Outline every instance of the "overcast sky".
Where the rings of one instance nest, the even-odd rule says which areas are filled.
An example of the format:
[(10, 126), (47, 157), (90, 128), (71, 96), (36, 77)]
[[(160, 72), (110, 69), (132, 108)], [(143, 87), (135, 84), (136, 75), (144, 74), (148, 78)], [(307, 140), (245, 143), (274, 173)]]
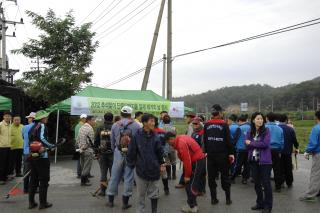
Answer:
[[(208, 51), (176, 59), (173, 63), (173, 95), (178, 96), (203, 92), (223, 87), (255, 83), (268, 84), (274, 86), (279, 86), (311, 79), (320, 75), (320, 24), (310, 27), (278, 35)], [(196, 0), (173, 0), (173, 55), (208, 47), (243, 38), (320, 17), (320, 0)], [(94, 59), (89, 69), (94, 72), (93, 83), (99, 86), (104, 86), (117, 79), (146, 66), (147, 60), (159, 7), (161, 0), (116, 0), (113, 5), (119, 4), (101, 20), (94, 22), (92, 30), (96, 31), (100, 46), (94, 55)], [(103, 0), (18, 0), (20, 12), (13, 3), (5, 3), (6, 18), (19, 20), (22, 14), (26, 25), (16, 25), (16, 32), (17, 38), (7, 38), (8, 50), (18, 48), (30, 38), (36, 38), (39, 32), (30, 24), (30, 20), (24, 13), (25, 9), (44, 14), (51, 7), (59, 16), (63, 16), (68, 10), (73, 9), (78, 24)], [(148, 89), (151, 89), (161, 95), (162, 75), (162, 63), (152, 68)], [(166, 30), (167, 12), (165, 11), (154, 60), (159, 60), (166, 51)], [(118, 89), (140, 89), (142, 81), (143, 73), (111, 87)], [(31, 60), (23, 57), (9, 54), (11, 68), (17, 68), (23, 71), (30, 70)], [(96, 20), (113, 0), (106, 0), (84, 21), (88, 22)], [(129, 22), (118, 27), (117, 22), (141, 4), (144, 5), (135, 12), (147, 7), (144, 11), (135, 17), (128, 16)], [(10, 27), (6, 34), (11, 34), (15, 27)], [(15, 76), (20, 78), (21, 73)]]

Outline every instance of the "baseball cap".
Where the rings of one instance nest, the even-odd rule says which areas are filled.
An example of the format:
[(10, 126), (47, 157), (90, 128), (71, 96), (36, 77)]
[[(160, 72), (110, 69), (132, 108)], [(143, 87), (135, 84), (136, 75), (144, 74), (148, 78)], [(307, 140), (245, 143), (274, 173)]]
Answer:
[(132, 108), (128, 106), (124, 106), (123, 108), (122, 106), (121, 113), (128, 114), (132, 114), (133, 110)]
[(29, 118), (35, 118), (36, 117), (36, 113), (35, 112), (31, 112), (27, 117), (26, 115), (27, 120)]
[(199, 117), (195, 117), (192, 121), (193, 124), (200, 124), (202, 121), (203, 120)]
[(212, 107), (212, 112), (221, 112), (225, 110), (218, 104), (214, 104)]
[(87, 115), (85, 114), (81, 114), (80, 117), (80, 119), (87, 118)]

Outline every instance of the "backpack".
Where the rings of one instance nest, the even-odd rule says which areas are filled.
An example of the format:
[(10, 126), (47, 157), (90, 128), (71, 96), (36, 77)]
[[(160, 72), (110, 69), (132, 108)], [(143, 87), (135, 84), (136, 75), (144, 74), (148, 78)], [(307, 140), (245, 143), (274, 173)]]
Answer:
[(39, 141), (41, 141), (40, 136), (41, 127), (41, 123), (37, 123), (33, 125), (31, 129), (30, 129), (28, 134), (29, 140), (29, 145), (34, 142), (37, 141), (41, 142)]
[(121, 152), (127, 152), (128, 150), (128, 145), (129, 145), (131, 141), (133, 136), (132, 131), (132, 130), (128, 128), (134, 122), (131, 120), (127, 123), (129, 124), (124, 125), (123, 123), (118, 124), (120, 125), (120, 131), (118, 143), (118, 148), (120, 151)]
[(100, 145), (99, 150), (100, 148), (101, 153), (111, 154), (113, 152), (111, 146), (111, 130), (106, 128), (105, 126), (101, 131), (100, 134)]

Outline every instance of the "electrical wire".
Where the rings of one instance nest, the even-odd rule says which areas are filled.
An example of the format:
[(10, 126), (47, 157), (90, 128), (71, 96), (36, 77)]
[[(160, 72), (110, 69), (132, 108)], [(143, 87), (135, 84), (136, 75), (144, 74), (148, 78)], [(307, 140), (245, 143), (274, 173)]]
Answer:
[(139, 19), (131, 25), (125, 30), (115, 36), (107, 43), (103, 45), (99, 46), (100, 51), (102, 49), (103, 49), (113, 43), (113, 41), (114, 41), (122, 36), (136, 25), (149, 15), (156, 9), (161, 5), (159, 3), (158, 5), (154, 7)]
[[(207, 48), (197, 50), (176, 55), (172, 58), (172, 60), (176, 59), (176, 58), (185, 56), (209, 50), (232, 45), (257, 39), (275, 35), (291, 31), (308, 27), (315, 25), (320, 24), (320, 21), (318, 22), (314, 22), (320, 20), (320, 19), (320, 18), (316, 18), (318, 19), (315, 19), (300, 23), (286, 27), (271, 31), (253, 36), (227, 43)], [(142, 72), (146, 69), (146, 67), (139, 70), (121, 78), (107, 85), (107, 87), (111, 86), (134, 76)], [(157, 61), (152, 64), (153, 67), (155, 63), (159, 63), (164, 59), (160, 59), (162, 60)]]
[[(109, 6), (111, 6), (109, 7), (108, 7), (101, 13), (100, 14), (93, 22), (92, 26), (93, 26), (98, 23), (107, 15), (119, 5), (123, 0), (118, 0), (118, 2), (109, 10), (108, 10), (112, 5), (116, 0), (114, 0), (114, 2), (113, 0)], [(106, 11), (107, 11), (101, 18), (100, 16)]]
[(92, 10), (91, 11), (80, 23), (80, 24), (83, 23), (95, 10), (106, 0), (103, 0)]
[[(111, 86), (121, 82), (134, 76), (140, 73), (141, 73), (146, 70), (147, 67), (143, 67), (145, 68), (142, 68), (134, 72), (130, 73), (130, 74), (123, 77), (106, 85), (107, 88)], [(160, 60), (153, 62), (151, 66), (152, 67), (162, 62), (163, 60), (164, 59), (160, 59)]]
[(135, 1), (137, 0), (133, 0), (131, 1), (126, 5), (123, 7), (109, 19), (94, 30), (95, 31), (96, 31), (108, 23), (120, 14), (122, 13), (120, 12), (124, 10), (129, 6)]
[[(114, 24), (112, 26), (105, 30), (101, 33), (100, 34), (97, 39), (100, 40), (104, 38), (110, 34), (123, 26), (127, 23), (133, 20), (133, 18), (134, 18), (145, 10), (157, 1), (158, 0), (154, 0), (148, 5), (134, 15), (130, 17), (124, 22), (117, 27), (116, 26), (127, 17), (130, 15), (140, 7), (141, 6), (139, 6), (132, 11), (127, 15)], [(110, 30), (114, 27), (116, 28), (112, 29), (114, 30)], [(105, 33), (107, 34), (102, 34)]]

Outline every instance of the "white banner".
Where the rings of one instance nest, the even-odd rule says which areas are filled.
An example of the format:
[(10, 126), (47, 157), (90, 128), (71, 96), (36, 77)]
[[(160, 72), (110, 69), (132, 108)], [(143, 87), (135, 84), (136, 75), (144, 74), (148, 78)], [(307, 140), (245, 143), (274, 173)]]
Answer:
[(171, 102), (170, 105), (169, 115), (173, 118), (184, 118), (184, 102)]

